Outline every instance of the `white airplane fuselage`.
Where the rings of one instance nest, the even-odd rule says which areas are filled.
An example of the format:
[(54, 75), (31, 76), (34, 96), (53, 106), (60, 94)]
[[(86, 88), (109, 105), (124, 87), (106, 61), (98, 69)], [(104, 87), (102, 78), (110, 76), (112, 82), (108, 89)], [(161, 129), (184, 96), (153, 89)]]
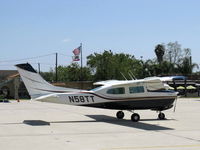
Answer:
[[(130, 93), (129, 90), (129, 86), (119, 86), (115, 87), (111, 86), (103, 86), (97, 89), (98, 90), (86, 91), (73, 92), (65, 93), (55, 93), (43, 96), (40, 97), (35, 99), (35, 100), (43, 102), (48, 102), (66, 104), (71, 105), (86, 106), (103, 108), (110, 109), (130, 110), (143, 109), (147, 109), (164, 110), (172, 107), (173, 103), (177, 96), (177, 93), (172, 91), (165, 90), (150, 92), (144, 87), (144, 92), (140, 93)], [(111, 89), (116, 89), (118, 88), (124, 88), (124, 93), (122, 94), (112, 94), (106, 92), (110, 90)]]

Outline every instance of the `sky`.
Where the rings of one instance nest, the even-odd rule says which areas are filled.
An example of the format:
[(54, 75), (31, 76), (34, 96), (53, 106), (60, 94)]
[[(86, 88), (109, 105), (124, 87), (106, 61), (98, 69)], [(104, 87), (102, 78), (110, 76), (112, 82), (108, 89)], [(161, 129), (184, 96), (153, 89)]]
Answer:
[[(115, 53), (127, 53), (133, 55), (139, 59), (142, 55), (144, 60), (155, 58), (154, 48), (158, 44), (178, 41), (182, 48), (190, 48), (192, 51), (193, 62), (200, 64), (200, 1), (198, 0), (0, 0), (0, 70), (11, 70), (15, 69), (14, 64), (29, 62), (36, 68), (38, 63), (41, 63), (41, 71), (47, 71), (55, 66), (55, 53), (58, 52), (58, 64), (63, 65), (69, 65), (72, 61), (73, 49), (77, 48), (82, 42), (83, 46), (83, 61), (86, 65), (86, 57), (96, 52), (100, 53), (106, 50), (111, 50)], [(42, 57), (36, 58), (38, 56)]]

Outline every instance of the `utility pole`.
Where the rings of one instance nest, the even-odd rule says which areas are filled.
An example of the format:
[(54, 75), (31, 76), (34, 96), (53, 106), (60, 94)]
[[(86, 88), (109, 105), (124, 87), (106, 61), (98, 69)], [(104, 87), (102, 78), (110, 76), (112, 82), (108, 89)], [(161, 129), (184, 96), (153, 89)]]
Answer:
[(40, 63), (38, 63), (38, 72), (40, 75)]
[(81, 55), (81, 82), (83, 80), (82, 67), (83, 63), (82, 58), (82, 43), (80, 43)]
[(55, 72), (56, 76), (55, 79), (56, 83), (58, 79), (57, 72), (57, 67), (58, 63), (57, 65), (58, 59), (58, 53), (54, 53), (56, 54), (56, 57), (55, 68)]
[(190, 74), (192, 74), (192, 56), (190, 56), (189, 59), (190, 70)]

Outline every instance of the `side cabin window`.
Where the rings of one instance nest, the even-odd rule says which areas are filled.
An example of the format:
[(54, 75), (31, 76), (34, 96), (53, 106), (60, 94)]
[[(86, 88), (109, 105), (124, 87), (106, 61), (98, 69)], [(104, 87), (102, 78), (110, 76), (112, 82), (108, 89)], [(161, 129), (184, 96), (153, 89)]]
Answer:
[(107, 90), (107, 94), (125, 94), (125, 88), (123, 87), (119, 87), (121, 88), (115, 88), (109, 89)]
[(144, 87), (142, 86), (137, 86), (135, 87), (129, 87), (129, 92), (132, 93), (144, 93)]

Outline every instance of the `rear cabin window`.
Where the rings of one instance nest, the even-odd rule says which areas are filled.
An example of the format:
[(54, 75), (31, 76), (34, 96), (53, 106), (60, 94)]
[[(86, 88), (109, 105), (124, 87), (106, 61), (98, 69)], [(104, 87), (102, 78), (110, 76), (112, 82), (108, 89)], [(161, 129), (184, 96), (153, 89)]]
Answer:
[(125, 94), (125, 88), (121, 87), (119, 88), (114, 88), (107, 90), (107, 94)]
[(132, 93), (144, 93), (144, 87), (142, 86), (138, 86), (136, 87), (129, 87), (129, 92)]

